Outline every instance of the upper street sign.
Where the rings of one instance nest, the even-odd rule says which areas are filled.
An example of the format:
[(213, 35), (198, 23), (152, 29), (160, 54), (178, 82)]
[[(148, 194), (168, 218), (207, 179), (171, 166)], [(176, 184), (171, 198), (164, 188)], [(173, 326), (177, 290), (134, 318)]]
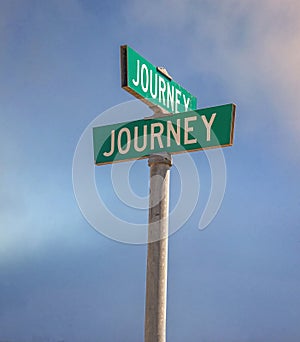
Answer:
[(164, 70), (163, 68), (155, 67), (127, 45), (121, 46), (121, 79), (122, 87), (130, 93), (144, 102), (151, 106), (156, 105), (171, 113), (185, 112), (189, 110), (195, 110), (197, 107), (197, 99), (173, 80)]
[(176, 153), (190, 152), (204, 149), (231, 146), (233, 143), (233, 134), (235, 111), (235, 104), (228, 104), (220, 106), (190, 111), (154, 119), (146, 119), (98, 127), (93, 128), (94, 156), (95, 164), (98, 165), (111, 163), (119, 161), (147, 158), (150, 154), (163, 152)]

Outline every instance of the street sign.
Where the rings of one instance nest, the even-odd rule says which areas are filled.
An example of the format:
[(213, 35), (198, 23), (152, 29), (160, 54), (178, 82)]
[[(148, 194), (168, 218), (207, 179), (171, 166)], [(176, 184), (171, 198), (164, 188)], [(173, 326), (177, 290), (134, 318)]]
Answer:
[(189, 110), (195, 110), (197, 106), (197, 99), (181, 86), (172, 80), (170, 76), (164, 68), (155, 67), (127, 45), (121, 46), (121, 86), (130, 93), (150, 106), (156, 105), (171, 113), (185, 112)]
[(94, 158), (96, 165), (99, 165), (122, 161), (146, 158), (151, 154), (163, 152), (167, 152), (172, 154), (190, 152), (205, 149), (229, 146), (233, 145), (233, 134), (235, 111), (235, 104), (228, 104), (220, 106), (189, 111), (159, 118), (138, 120), (93, 128)]

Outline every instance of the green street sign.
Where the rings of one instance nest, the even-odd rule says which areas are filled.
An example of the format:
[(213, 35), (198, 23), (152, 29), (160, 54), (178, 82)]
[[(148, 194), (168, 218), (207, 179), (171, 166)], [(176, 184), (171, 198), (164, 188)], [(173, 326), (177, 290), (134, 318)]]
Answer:
[(196, 151), (205, 149), (229, 146), (233, 145), (233, 135), (235, 112), (235, 104), (228, 104), (220, 106), (195, 110), (158, 118), (133, 121), (98, 127), (93, 127), (93, 136), (94, 156), (95, 164), (100, 165), (123, 161), (147, 158), (150, 154), (162, 152), (168, 152), (173, 154)]
[(195, 110), (197, 107), (197, 99), (173, 80), (163, 68), (155, 67), (127, 45), (121, 46), (121, 82), (122, 88), (126, 90), (130, 93), (150, 106), (156, 105), (166, 110), (171, 113), (185, 112), (189, 110)]

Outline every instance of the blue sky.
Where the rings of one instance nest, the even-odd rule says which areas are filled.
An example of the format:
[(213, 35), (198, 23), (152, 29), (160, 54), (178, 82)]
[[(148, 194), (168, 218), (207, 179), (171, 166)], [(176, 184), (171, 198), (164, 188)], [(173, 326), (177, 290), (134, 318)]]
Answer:
[[(119, 3), (114, 1), (52, 0), (47, 2), (9, 0), (0, 3), (0, 152), (1, 156), (0, 205), (0, 340), (13, 342), (42, 341), (90, 342), (99, 341), (142, 341), (143, 334), (145, 283), (146, 246), (125, 244), (108, 239), (94, 230), (82, 216), (73, 192), (72, 177), (72, 160), (77, 143), (86, 126), (98, 115), (111, 107), (133, 98), (120, 87), (119, 46), (127, 43), (155, 65), (165, 65), (175, 80), (197, 97), (199, 108), (233, 102), (237, 104), (234, 146), (224, 149), (227, 169), (227, 187), (223, 203), (216, 217), (204, 232), (197, 229), (209, 192), (210, 183), (209, 170), (204, 152), (195, 152), (192, 156), (201, 177), (200, 197), (194, 213), (180, 230), (169, 238), (168, 318), (167, 331), (169, 341), (238, 342), (299, 341), (300, 287), (300, 232), (299, 228), (300, 190), (299, 181), (300, 161), (299, 146), (300, 30), (298, 1), (261, 0), (185, 1), (174, 0), (152, 1), (130, 0)], [(133, 189), (144, 196), (148, 191), (148, 166), (145, 160), (134, 164), (130, 181)], [(171, 208), (175, 204), (180, 188), (175, 166), (171, 173)], [(129, 219), (136, 214), (118, 203), (108, 201), (110, 206)], [(104, 166), (95, 172), (101, 187), (101, 177), (107, 181), (110, 168)], [(100, 189), (108, 199), (113, 198), (110, 183), (106, 181)], [(147, 212), (138, 217), (147, 223)], [(131, 120), (130, 113), (124, 113), (124, 121)]]

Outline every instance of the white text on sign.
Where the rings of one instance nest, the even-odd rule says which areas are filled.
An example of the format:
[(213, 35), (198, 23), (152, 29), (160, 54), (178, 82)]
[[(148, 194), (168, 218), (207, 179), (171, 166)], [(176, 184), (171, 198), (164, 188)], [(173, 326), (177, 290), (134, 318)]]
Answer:
[[(199, 116), (191, 116), (183, 119), (177, 119), (176, 125), (173, 125), (172, 121), (168, 120), (166, 122), (166, 132), (165, 127), (161, 122), (154, 122), (149, 125), (143, 125), (142, 134), (139, 130), (139, 126), (135, 126), (130, 129), (126, 127), (121, 128), (116, 136), (115, 130), (112, 130), (110, 136), (110, 151), (103, 152), (104, 157), (109, 157), (115, 153), (115, 149), (117, 146), (117, 153), (124, 154), (128, 153), (131, 147), (131, 143), (133, 142), (133, 148), (138, 152), (143, 152), (147, 147), (148, 141), (150, 144), (150, 150), (154, 150), (158, 145), (161, 150), (167, 147), (171, 147), (172, 142), (179, 145), (183, 142), (183, 145), (188, 145), (197, 143), (197, 138), (191, 138), (199, 120)], [(205, 114), (200, 117), (206, 129), (206, 142), (210, 141), (211, 137), (211, 129), (217, 113), (213, 113), (209, 121), (208, 122)], [(166, 146), (164, 146), (162, 136), (166, 134)], [(143, 140), (141, 146), (138, 146), (138, 140)], [(126, 138), (124, 142), (124, 137)]]

